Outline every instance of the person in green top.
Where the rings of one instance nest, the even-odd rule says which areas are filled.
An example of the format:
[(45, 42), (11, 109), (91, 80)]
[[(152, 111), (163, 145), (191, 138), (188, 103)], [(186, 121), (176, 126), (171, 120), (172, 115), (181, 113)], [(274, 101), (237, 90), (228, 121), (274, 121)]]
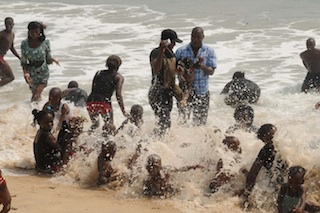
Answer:
[(49, 71), (48, 64), (52, 64), (53, 62), (59, 65), (59, 62), (53, 58), (51, 56), (50, 42), (46, 38), (43, 30), (47, 27), (43, 24), (38, 22), (30, 22), (28, 25), (28, 38), (22, 41), (21, 46), (21, 64), (26, 82), (28, 83), (32, 92), (32, 96), (31, 101), (37, 101), (41, 100), (41, 94), (43, 90), (47, 85), (48, 80), (49, 76)]

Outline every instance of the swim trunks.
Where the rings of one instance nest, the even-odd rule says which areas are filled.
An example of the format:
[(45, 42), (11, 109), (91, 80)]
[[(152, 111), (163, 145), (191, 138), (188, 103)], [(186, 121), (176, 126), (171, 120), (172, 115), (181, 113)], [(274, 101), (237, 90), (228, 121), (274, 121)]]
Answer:
[(103, 102), (87, 102), (87, 109), (89, 113), (94, 113), (105, 114), (109, 114), (111, 112), (112, 108), (112, 107), (109, 103)]
[(6, 183), (5, 179), (1, 176), (3, 175), (0, 175), (0, 186)]
[(0, 64), (5, 64), (8, 63), (4, 60), (3, 56), (4, 58), (4, 56), (0, 54)]

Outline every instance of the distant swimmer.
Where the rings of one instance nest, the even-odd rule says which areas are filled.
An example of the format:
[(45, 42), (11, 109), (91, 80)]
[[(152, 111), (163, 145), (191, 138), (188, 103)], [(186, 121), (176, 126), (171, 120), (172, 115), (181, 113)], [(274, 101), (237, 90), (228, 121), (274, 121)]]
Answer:
[(259, 86), (255, 83), (252, 81), (245, 78), (245, 76), (244, 72), (243, 72), (238, 71), (234, 73), (232, 81), (226, 84), (226, 85), (222, 91), (221, 94), (227, 94), (227, 96), (225, 99), (225, 103), (228, 105), (233, 105), (235, 106), (241, 104), (251, 104), (255, 103), (259, 100), (261, 91)]
[(0, 32), (0, 87), (5, 85), (13, 81), (14, 80), (14, 76), (12, 71), (8, 63), (4, 60), (4, 56), (7, 52), (10, 49), (13, 54), (20, 60), (20, 57), (14, 47), (14, 39), (15, 35), (12, 31), (14, 25), (14, 21), (11, 17), (7, 17), (4, 22), (5, 24), (5, 29)]
[(316, 43), (314, 39), (313, 38), (309, 38), (306, 42), (307, 50), (301, 53), (300, 56), (302, 60), (304, 65), (308, 71), (302, 86), (301, 91), (307, 93), (310, 89), (314, 89), (318, 91), (320, 91), (320, 50), (315, 48)]

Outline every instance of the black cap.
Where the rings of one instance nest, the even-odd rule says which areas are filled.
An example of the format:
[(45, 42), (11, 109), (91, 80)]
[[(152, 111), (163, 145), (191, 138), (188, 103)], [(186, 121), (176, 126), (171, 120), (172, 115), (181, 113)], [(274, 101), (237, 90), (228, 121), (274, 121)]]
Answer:
[(167, 30), (163, 30), (161, 34), (161, 39), (163, 40), (170, 39), (172, 41), (179, 42), (177, 43), (182, 43), (182, 40), (179, 39), (176, 32), (170, 29), (165, 29)]

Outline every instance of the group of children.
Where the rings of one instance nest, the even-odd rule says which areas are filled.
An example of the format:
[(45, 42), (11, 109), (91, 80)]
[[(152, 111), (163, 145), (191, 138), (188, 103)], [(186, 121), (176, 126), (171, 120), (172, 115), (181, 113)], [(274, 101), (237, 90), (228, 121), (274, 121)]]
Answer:
[[(52, 173), (59, 171), (62, 165), (67, 163), (72, 153), (76, 152), (74, 143), (83, 129), (83, 122), (85, 121), (73, 116), (67, 104), (61, 101), (61, 90), (57, 88), (52, 88), (49, 94), (49, 101), (46, 103), (41, 111), (34, 110), (33, 113), (40, 127), (35, 138), (34, 146), (36, 165), (36, 169), (41, 172)], [(252, 107), (245, 105), (239, 105), (235, 110), (234, 117), (237, 123), (228, 129), (226, 133), (232, 133), (236, 130), (240, 129), (244, 131), (255, 133), (265, 144), (259, 153), (250, 170), (241, 169), (241, 171), (246, 177), (246, 184), (244, 189), (235, 190), (235, 194), (243, 197), (245, 203), (247, 202), (261, 168), (265, 167), (271, 179), (274, 174), (273, 165), (275, 161), (277, 152), (274, 147), (272, 139), (277, 129), (271, 124), (262, 125), (259, 129), (253, 126), (253, 121), (254, 115)], [(188, 166), (178, 169), (173, 169), (162, 166), (161, 157), (155, 153), (147, 157), (147, 162), (145, 168), (149, 175), (143, 183), (143, 195), (150, 197), (156, 197), (165, 198), (173, 195), (179, 191), (170, 182), (170, 173), (177, 172), (187, 171), (191, 169), (203, 169), (201, 165)], [(300, 212), (292, 209), (302, 209), (306, 208), (306, 212), (315, 212), (319, 210), (317, 206), (306, 205), (305, 198), (305, 190), (303, 183), (305, 171), (302, 167), (294, 175), (291, 170), (297, 167), (289, 168), (288, 183), (284, 183), (283, 178), (277, 184), (282, 186), (279, 192), (278, 207), (278, 212)], [(114, 141), (109, 140), (101, 145), (101, 150), (98, 156), (98, 185), (116, 182), (122, 185), (127, 181), (129, 181), (129, 177), (120, 173), (112, 167), (112, 163), (118, 147)], [(230, 182), (236, 175), (225, 168), (222, 158), (217, 163), (216, 173), (213, 177), (208, 187), (210, 192), (214, 193), (218, 191), (220, 187)], [(110, 135), (115, 135), (129, 122), (136, 126), (138, 131), (143, 123), (143, 108), (139, 105), (133, 105), (130, 112), (130, 117), (126, 119), (118, 129), (112, 124), (104, 125), (107, 130), (106, 133)], [(240, 142), (236, 137), (230, 136), (226, 136), (222, 143), (225, 145), (226, 149), (238, 154), (233, 163), (239, 163), (241, 152)], [(57, 130), (59, 129), (58, 137), (56, 140), (51, 132), (53, 125), (53, 120), (56, 115), (58, 119)], [(130, 169), (139, 155), (140, 149), (138, 145), (136, 156), (129, 159), (128, 168)], [(284, 176), (285, 168), (280, 175)], [(128, 133), (135, 135), (134, 131)], [(289, 200), (288, 196), (294, 197)]]

